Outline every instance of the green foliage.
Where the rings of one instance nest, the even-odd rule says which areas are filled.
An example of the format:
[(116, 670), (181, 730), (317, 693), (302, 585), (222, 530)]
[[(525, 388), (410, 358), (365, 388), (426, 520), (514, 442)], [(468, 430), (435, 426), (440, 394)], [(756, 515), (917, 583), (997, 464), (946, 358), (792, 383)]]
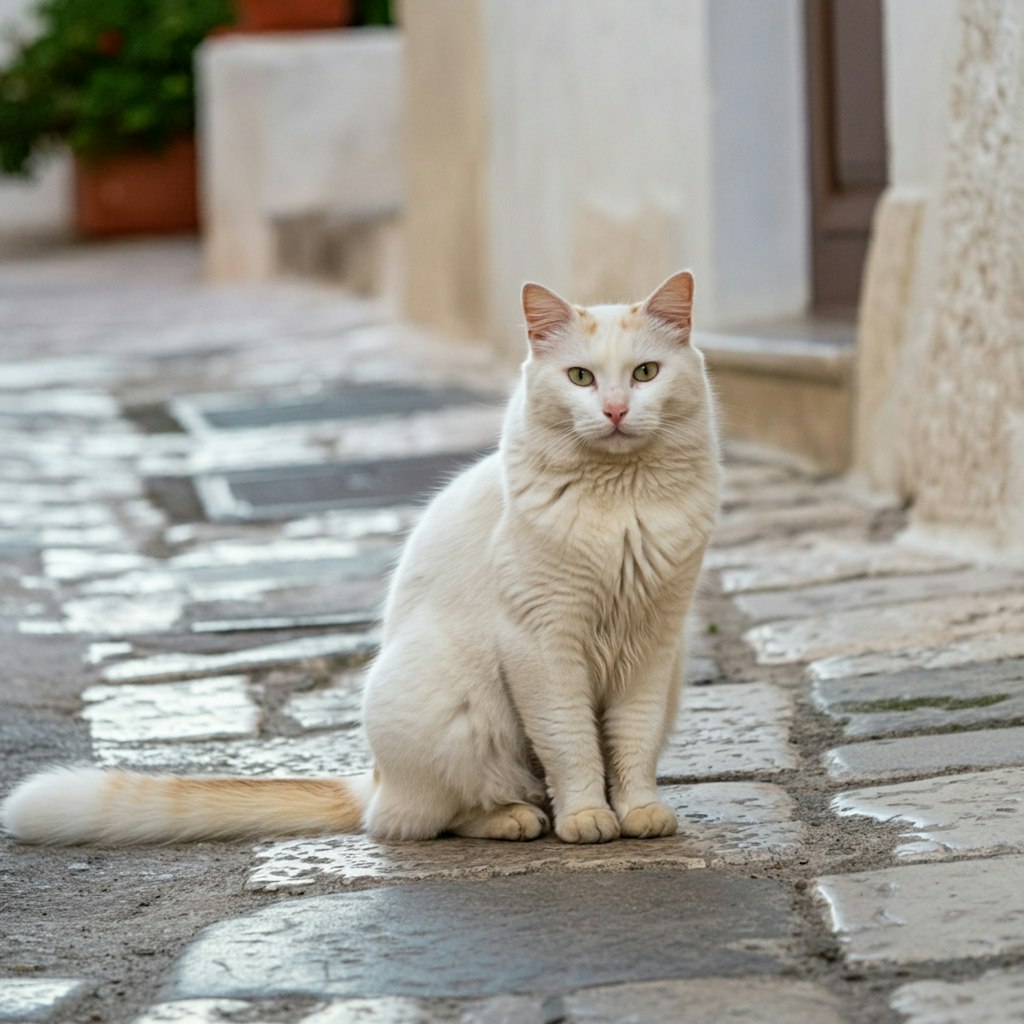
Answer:
[(213, 28), (233, 21), (231, 0), (42, 0), (36, 12), (40, 35), (18, 47), (12, 62), (0, 74), (0, 172), (22, 174), (30, 169), (32, 156), (49, 143), (63, 140), (82, 157), (95, 158), (129, 150), (157, 151), (194, 128), (193, 54), (197, 45)]
[(360, 0), (356, 3), (357, 23), (364, 26), (392, 26), (394, 22), (391, 0)]

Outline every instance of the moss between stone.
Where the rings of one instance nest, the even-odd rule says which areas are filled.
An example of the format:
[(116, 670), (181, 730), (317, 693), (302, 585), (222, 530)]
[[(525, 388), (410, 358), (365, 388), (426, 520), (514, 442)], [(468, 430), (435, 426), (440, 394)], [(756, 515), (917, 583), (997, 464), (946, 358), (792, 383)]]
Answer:
[(1010, 694), (992, 694), (968, 698), (960, 698), (939, 695), (914, 698), (887, 698), (874, 701), (844, 703), (836, 708), (844, 713), (863, 714), (911, 711), (922, 708), (934, 708), (950, 711), (991, 706), (1009, 699)]

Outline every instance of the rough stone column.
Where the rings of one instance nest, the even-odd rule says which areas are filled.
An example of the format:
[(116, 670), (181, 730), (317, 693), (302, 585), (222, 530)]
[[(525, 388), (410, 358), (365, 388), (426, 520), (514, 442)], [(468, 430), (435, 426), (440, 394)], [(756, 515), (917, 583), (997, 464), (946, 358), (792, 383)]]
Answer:
[(919, 528), (996, 549), (1024, 551), (1024, 0), (958, 0), (946, 116), (942, 172), (937, 188), (919, 212), (890, 192), (879, 211), (862, 307), (857, 465), (873, 484), (902, 494), (914, 501), (914, 522)]
[(916, 522), (972, 533), (997, 548), (1024, 547), (1024, 0), (961, 0), (958, 9), (959, 48), (949, 104), (949, 132), (944, 181), (938, 199), (938, 260), (932, 315), (925, 318), (918, 336), (909, 338), (902, 380), (905, 438), (903, 449), (907, 476), (913, 483)]

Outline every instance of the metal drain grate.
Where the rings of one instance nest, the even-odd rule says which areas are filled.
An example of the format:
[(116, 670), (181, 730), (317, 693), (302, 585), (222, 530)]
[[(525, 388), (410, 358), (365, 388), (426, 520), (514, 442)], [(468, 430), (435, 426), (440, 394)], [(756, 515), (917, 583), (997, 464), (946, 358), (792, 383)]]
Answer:
[(200, 475), (195, 478), (196, 490), (208, 518), (220, 522), (288, 519), (331, 509), (379, 508), (414, 503), (423, 499), (441, 487), (458, 471), (481, 456), (481, 450), (374, 461), (283, 466)]
[(185, 397), (172, 400), (169, 409), (174, 418), (190, 433), (203, 433), (354, 419), (374, 418), (433, 411), (459, 406), (492, 405), (502, 402), (502, 397), (453, 387), (433, 388), (414, 386), (383, 386), (374, 384), (363, 387), (348, 387), (326, 394), (287, 397), (257, 397), (250, 394), (221, 394)]

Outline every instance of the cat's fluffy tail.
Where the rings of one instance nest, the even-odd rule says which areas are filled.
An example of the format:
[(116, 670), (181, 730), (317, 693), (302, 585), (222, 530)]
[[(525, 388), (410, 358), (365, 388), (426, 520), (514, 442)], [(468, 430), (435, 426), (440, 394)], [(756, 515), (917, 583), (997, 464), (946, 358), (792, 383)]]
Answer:
[(22, 782), (0, 806), (0, 823), (19, 840), (32, 843), (121, 845), (221, 838), (258, 838), (297, 833), (349, 832), (357, 830), (373, 789), (372, 774), (340, 779), (291, 779), (147, 775), (133, 772), (82, 767), (49, 769)]

